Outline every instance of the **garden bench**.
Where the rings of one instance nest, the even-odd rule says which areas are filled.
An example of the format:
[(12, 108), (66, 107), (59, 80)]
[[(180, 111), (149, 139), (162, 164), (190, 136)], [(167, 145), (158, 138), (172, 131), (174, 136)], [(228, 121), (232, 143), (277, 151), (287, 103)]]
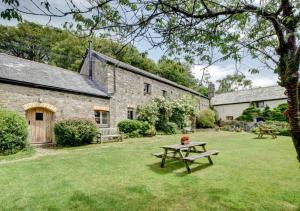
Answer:
[(258, 138), (262, 138), (264, 134), (265, 135), (271, 135), (273, 139), (276, 139), (278, 134), (280, 133), (274, 129), (259, 127)]
[(213, 150), (209, 150), (200, 154), (193, 155), (191, 156), (185, 157), (182, 159), (190, 162), (196, 161), (194, 160), (201, 158), (205, 158), (207, 157), (210, 163), (210, 164), (214, 164), (213, 163), (210, 157), (212, 155), (216, 155), (220, 152), (219, 151)]
[(98, 134), (96, 138), (97, 138), (97, 143), (99, 143), (99, 141), (102, 145), (103, 141), (103, 140), (108, 139), (106, 140), (113, 139), (117, 139), (119, 141), (123, 141), (123, 135), (119, 132), (119, 128), (100, 128)]
[[(213, 163), (210, 156), (213, 155), (217, 155), (219, 152), (215, 150), (211, 150), (207, 151), (205, 147), (206, 143), (208, 142), (192, 142), (186, 145), (177, 144), (164, 146), (160, 147), (164, 149), (164, 152), (154, 153), (153, 155), (157, 157), (162, 159), (161, 163), (161, 167), (163, 168), (165, 164), (166, 159), (169, 158), (174, 160), (178, 160), (182, 161), (185, 165), (187, 169), (188, 173), (192, 173), (188, 163), (192, 163), (194, 160), (205, 157), (208, 158), (210, 164), (214, 164)], [(201, 146), (203, 150), (199, 150), (195, 148), (199, 146)], [(194, 153), (191, 156), (190, 153)]]
[(191, 127), (187, 127), (183, 128), (183, 133), (194, 133), (194, 129)]

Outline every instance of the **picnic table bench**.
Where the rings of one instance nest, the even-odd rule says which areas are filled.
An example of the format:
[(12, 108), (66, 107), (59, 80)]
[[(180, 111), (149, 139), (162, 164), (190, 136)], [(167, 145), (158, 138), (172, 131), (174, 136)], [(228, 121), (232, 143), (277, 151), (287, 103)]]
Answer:
[(262, 138), (264, 134), (265, 135), (271, 135), (273, 139), (276, 139), (278, 134), (280, 133), (274, 129), (269, 128), (259, 127), (258, 138)]
[(97, 143), (103, 144), (103, 140), (116, 139), (119, 141), (123, 141), (123, 137), (121, 133), (119, 132), (119, 128), (100, 128), (98, 133), (96, 137), (97, 139)]
[[(163, 148), (165, 152), (157, 153), (152, 154), (157, 157), (162, 159), (161, 163), (161, 167), (163, 168), (165, 164), (166, 159), (168, 158), (182, 161), (185, 165), (188, 173), (191, 173), (191, 168), (190, 170), (189, 164), (200, 158), (208, 158), (209, 164), (213, 164), (211, 157), (213, 155), (217, 155), (219, 152), (215, 150), (206, 150), (205, 146), (208, 142), (191, 142), (190, 144), (184, 145), (178, 144), (162, 146), (161, 148)], [(199, 146), (203, 149), (199, 150), (195, 147), (199, 147)], [(192, 153), (192, 155), (189, 154)]]

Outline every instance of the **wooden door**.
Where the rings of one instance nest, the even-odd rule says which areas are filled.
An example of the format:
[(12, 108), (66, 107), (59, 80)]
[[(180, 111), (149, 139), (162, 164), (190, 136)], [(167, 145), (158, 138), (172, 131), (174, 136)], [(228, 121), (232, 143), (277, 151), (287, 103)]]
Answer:
[(29, 133), (30, 143), (48, 143), (53, 141), (53, 133), (54, 117), (53, 112), (43, 108), (34, 108), (26, 111), (26, 116), (29, 129)]

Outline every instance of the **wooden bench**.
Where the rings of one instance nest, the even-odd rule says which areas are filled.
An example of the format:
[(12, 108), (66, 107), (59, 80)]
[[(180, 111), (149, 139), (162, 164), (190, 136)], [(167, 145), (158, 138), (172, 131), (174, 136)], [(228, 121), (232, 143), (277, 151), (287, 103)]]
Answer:
[(99, 132), (96, 138), (97, 138), (97, 142), (98, 144), (100, 142), (102, 145), (103, 141), (103, 140), (116, 139), (119, 141), (123, 141), (123, 135), (119, 132), (119, 128), (100, 128)]
[(184, 128), (183, 128), (182, 132), (185, 133), (194, 133), (194, 129), (191, 127), (186, 127)]
[(182, 159), (190, 162), (196, 161), (194, 160), (201, 158), (207, 158), (205, 157), (209, 158), (210, 165), (211, 164), (213, 164), (212, 160), (210, 158), (211, 155), (218, 155), (219, 153), (219, 151), (213, 150), (209, 150), (200, 154), (193, 155), (186, 157), (185, 157)]

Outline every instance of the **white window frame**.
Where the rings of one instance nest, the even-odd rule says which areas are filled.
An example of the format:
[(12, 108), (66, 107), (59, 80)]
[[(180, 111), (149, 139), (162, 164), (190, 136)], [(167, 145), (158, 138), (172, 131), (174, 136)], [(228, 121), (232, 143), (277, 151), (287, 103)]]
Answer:
[[(110, 118), (109, 111), (98, 110), (94, 110), (94, 115), (96, 123), (102, 128), (108, 128), (109, 126), (109, 122)], [(107, 123), (103, 123), (103, 113), (107, 113)], [(99, 113), (99, 116), (96, 116), (97, 113)], [(100, 118), (99, 119), (99, 120), (96, 119)]]

